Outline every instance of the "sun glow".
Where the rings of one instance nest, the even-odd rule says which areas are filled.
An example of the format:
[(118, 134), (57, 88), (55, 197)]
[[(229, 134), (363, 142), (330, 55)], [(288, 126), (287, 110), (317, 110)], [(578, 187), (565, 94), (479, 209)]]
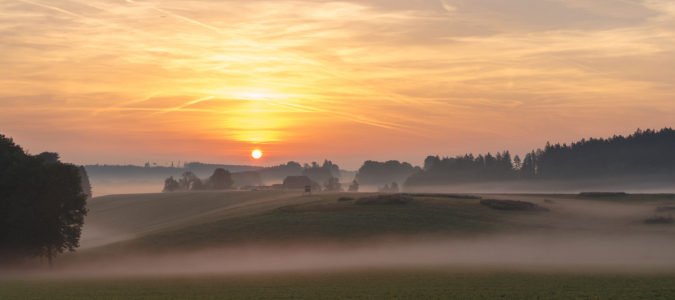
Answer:
[(262, 156), (262, 152), (259, 150), (255, 150), (252, 152), (252, 156), (256, 159), (258, 159)]

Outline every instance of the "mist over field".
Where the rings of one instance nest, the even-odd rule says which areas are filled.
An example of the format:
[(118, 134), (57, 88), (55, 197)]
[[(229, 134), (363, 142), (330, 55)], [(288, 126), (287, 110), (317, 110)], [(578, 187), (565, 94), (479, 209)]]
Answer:
[[(493, 211), (470, 199), (435, 198), (435, 194), (416, 196), (414, 202), (400, 207), (361, 207), (350, 201), (339, 202), (334, 199), (355, 194), (343, 193), (303, 197), (292, 191), (278, 192), (203, 192), (159, 194), (115, 195), (93, 198), (83, 231), (80, 250), (63, 255), (53, 271), (46, 272), (34, 261), (31, 268), (4, 270), (3, 276), (17, 275), (82, 278), (95, 277), (176, 276), (296, 273), (421, 268), (434, 268), (475, 272), (492, 271), (587, 273), (659, 273), (675, 271), (674, 229), (667, 225), (646, 226), (642, 221), (655, 213), (656, 207), (672, 202), (672, 195), (629, 195), (609, 200), (580, 198), (569, 194), (548, 195), (544, 194), (482, 194), (483, 198), (530, 201), (547, 207), (551, 212)], [(353, 219), (346, 213), (362, 215)], [(445, 215), (444, 219), (435, 219), (437, 214)], [(439, 220), (450, 221), (446, 226)]]
[(347, 0), (189, 0), (0, 0), (0, 269), (0, 299), (94, 300), (99, 299), (595, 299), (675, 299), (675, 55), (675, 5), (672, 0)]
[[(74, 263), (58, 267), (54, 272), (39, 272), (34, 275), (63, 277), (120, 276), (159, 276), (233, 274), (252, 274), (300, 272), (326, 272), (391, 268), (447, 268), (467, 271), (517, 271), (603, 273), (610, 272), (634, 273), (669, 272), (675, 271), (675, 254), (672, 250), (675, 245), (675, 241), (658, 236), (628, 235), (615, 236), (609, 235), (534, 235), (505, 235), (468, 238), (415, 239), (404, 241), (381, 241), (372, 243), (338, 244), (256, 245), (203, 250), (191, 252), (171, 252), (151, 255), (131, 253), (91, 262)], [(8, 271), (4, 275), (24, 273)]]

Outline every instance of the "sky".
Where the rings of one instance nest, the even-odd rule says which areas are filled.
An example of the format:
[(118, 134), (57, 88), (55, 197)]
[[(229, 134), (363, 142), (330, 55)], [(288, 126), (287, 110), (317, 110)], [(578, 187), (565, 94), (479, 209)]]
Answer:
[[(420, 166), (427, 155), (453, 156), (510, 150), (512, 155), (523, 154), (551, 142), (569, 143), (583, 138), (628, 135), (637, 129), (672, 127), (675, 123), (675, 2), (671, 0), (413, 0), (292, 1), (64, 0), (0, 0), (0, 133), (9, 136), (31, 153), (59, 152), (63, 161), (79, 164), (163, 164), (180, 161), (250, 165), (274, 165), (293, 160), (301, 163), (329, 159), (344, 169), (355, 170), (367, 159), (384, 161), (394, 159)], [(264, 156), (257, 161), (250, 156), (253, 149), (260, 149)]]

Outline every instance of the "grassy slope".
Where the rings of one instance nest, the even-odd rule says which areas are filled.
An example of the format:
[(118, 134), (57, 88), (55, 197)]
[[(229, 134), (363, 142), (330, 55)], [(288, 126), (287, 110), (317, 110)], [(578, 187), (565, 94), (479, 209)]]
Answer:
[(22, 280), (0, 281), (0, 299), (240, 299), (671, 299), (675, 298), (675, 276), (665, 275), (590, 274), (584, 275), (560, 274), (512, 273), (497, 272), (487, 273), (467, 273), (439, 270), (385, 270), (377, 271), (347, 272), (320, 274), (295, 274), (222, 277), (94, 279)]
[[(581, 199), (567, 195), (484, 195), (484, 197), (531, 201), (552, 208), (549, 213), (495, 211), (479, 205), (477, 200), (419, 197), (412, 204), (401, 206), (358, 206), (350, 202), (336, 202), (337, 198), (345, 194), (319, 194), (308, 198), (281, 192), (225, 194), (154, 194), (138, 196), (117, 196), (93, 200), (87, 223), (132, 234), (137, 238), (79, 252), (75, 255), (91, 253), (94, 257), (102, 252), (143, 249), (148, 251), (228, 245), (262, 241), (281, 242), (297, 239), (317, 241), (328, 240), (361, 240), (388, 234), (403, 234), (409, 236), (424, 234), (454, 235), (505, 232), (561, 232), (654, 233), (675, 236), (674, 226), (647, 226), (641, 223), (644, 217), (654, 214), (655, 206), (674, 203), (668, 197), (652, 196), (635, 196), (631, 199)], [(299, 274), (137, 278), (35, 279), (0, 278), (0, 299), (499, 299), (675, 299), (675, 277), (671, 274), (584, 274), (462, 271), (442, 269), (359, 270), (329, 273)], [(544, 203), (542, 199), (553, 199), (556, 203)], [(160, 212), (146, 212), (159, 208)]]
[(212, 220), (218, 220), (263, 212), (281, 206), (318, 200), (318, 197), (297, 197), (298, 192), (276, 191), (258, 191), (256, 192), (199, 192), (113, 195), (98, 197), (89, 200), (87, 206), (89, 210), (83, 230), (82, 245), (86, 247), (101, 245), (180, 227)]
[[(569, 195), (483, 195), (490, 198), (519, 199), (530, 201), (549, 207), (552, 211), (547, 213), (533, 212), (495, 211), (478, 204), (478, 200), (443, 198), (417, 197), (413, 203), (405, 205), (391, 205), (367, 206), (355, 205), (353, 201), (338, 202), (337, 198), (347, 193), (323, 194), (310, 197), (301, 197), (291, 194), (249, 192), (237, 194), (236, 205), (224, 206), (206, 213), (198, 213), (199, 218), (166, 223), (173, 225), (139, 233), (137, 238), (112, 244), (92, 251), (119, 252), (140, 250), (151, 251), (166, 251), (176, 249), (197, 249), (207, 247), (253, 243), (313, 242), (334, 241), (355, 241), (384, 236), (459, 235), (492, 233), (549, 232), (577, 232), (638, 233), (657, 232), (675, 236), (675, 228), (661, 226), (651, 227), (642, 224), (643, 219), (654, 214), (654, 207), (673, 200), (652, 197), (646, 202), (639, 199), (635, 201), (597, 201), (577, 198)], [(544, 203), (543, 199), (555, 199), (556, 204)], [(163, 220), (163, 214), (153, 219)], [(259, 199), (277, 199), (265, 201)], [(195, 204), (190, 200), (189, 205)]]

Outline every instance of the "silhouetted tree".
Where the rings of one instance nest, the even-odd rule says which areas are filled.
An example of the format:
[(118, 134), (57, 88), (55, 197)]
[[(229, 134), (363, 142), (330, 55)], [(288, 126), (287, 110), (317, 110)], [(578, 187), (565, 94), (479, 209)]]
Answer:
[(428, 157), (424, 160), (424, 164), (423, 168), (424, 170), (428, 170), (432, 168), (433, 166), (434, 165), (441, 161), (440, 160), (439, 156), (426, 156)]
[(266, 182), (279, 180), (284, 179), (288, 176), (295, 176), (302, 175), (303, 170), (302, 166), (298, 163), (290, 160), (287, 164), (281, 164), (277, 166), (270, 167), (257, 170), (260, 174), (262, 180)]
[(78, 167), (82, 183), (82, 188), (85, 195), (89, 198), (93, 196), (91, 184), (86, 170), (84, 166), (80, 166)]
[(516, 170), (520, 170), (522, 164), (521, 160), (517, 154), (514, 158), (513, 162), (514, 164), (514, 169)]
[(324, 183), (324, 187), (326, 191), (342, 191), (342, 188), (338, 178), (332, 177), (331, 177)]
[(535, 178), (536, 174), (536, 155), (534, 151), (531, 152), (526, 154), (521, 167), (520, 172), (521, 178), (528, 179), (530, 179)]
[(60, 157), (58, 153), (54, 152), (43, 152), (39, 154), (36, 156), (43, 159), (45, 163), (50, 164), (60, 162)]
[(317, 163), (313, 162), (311, 167), (303, 170), (302, 175), (306, 176), (313, 180), (314, 181), (320, 182), (324, 182), (333, 176), (334, 178), (333, 173), (330, 168), (324, 167), (319, 167)]
[(363, 166), (361, 166), (355, 177), (359, 183), (369, 185), (378, 185), (394, 181), (402, 181), (412, 174), (423, 170), (419, 167), (414, 167), (407, 162), (401, 163), (395, 160), (385, 162), (369, 161), (364, 162)]
[(231, 175), (229, 171), (221, 168), (217, 168), (209, 179), (210, 184), (212, 189), (219, 190), (230, 189), (234, 183)]
[(59, 162), (58, 155), (31, 156), (26, 154), (11, 138), (0, 135), (0, 260), (10, 260), (14, 257), (27, 256), (31, 257), (46, 256), (51, 267), (54, 256), (66, 250), (73, 251), (78, 247), (81, 230), (87, 210), (85, 209), (87, 196), (82, 192), (82, 181), (79, 168), (73, 165)]
[(208, 185), (204, 183), (201, 179), (197, 178), (193, 181), (191, 189), (193, 191), (201, 191), (206, 190), (208, 189)]
[(359, 188), (359, 183), (355, 180), (353, 180), (352, 184), (349, 186), (348, 191), (353, 192), (358, 192)]
[(334, 164), (330, 161), (326, 159), (325, 160), (322, 166), (322, 167), (330, 170), (332, 174), (332, 176), (336, 178), (340, 178), (341, 177), (341, 173), (339, 169), (338, 165)]
[(181, 176), (181, 177), (178, 182), (179, 182), (180, 188), (184, 191), (189, 191), (193, 185), (196, 180), (198, 180), (198, 178), (194, 173), (190, 171), (185, 171)]
[(173, 176), (171, 176), (165, 180), (164, 192), (172, 192), (180, 190), (180, 186), (179, 182), (174, 179)]
[(397, 193), (399, 192), (399, 188), (397, 183), (396, 182), (392, 182), (391, 187), (390, 185), (389, 192), (392, 193)]
[[(92, 190), (91, 186), (87, 172), (83, 166), (78, 167), (80, 174), (81, 179), (83, 191), (88, 198), (92, 198)], [(36, 156), (40, 158), (47, 164), (60, 163), (60, 155), (55, 152), (43, 152), (39, 154)]]
[(255, 171), (247, 171), (245, 172), (239, 172), (231, 173), (232, 180), (234, 181), (234, 186), (240, 187), (249, 186), (255, 186), (262, 185), (262, 180), (259, 172)]

